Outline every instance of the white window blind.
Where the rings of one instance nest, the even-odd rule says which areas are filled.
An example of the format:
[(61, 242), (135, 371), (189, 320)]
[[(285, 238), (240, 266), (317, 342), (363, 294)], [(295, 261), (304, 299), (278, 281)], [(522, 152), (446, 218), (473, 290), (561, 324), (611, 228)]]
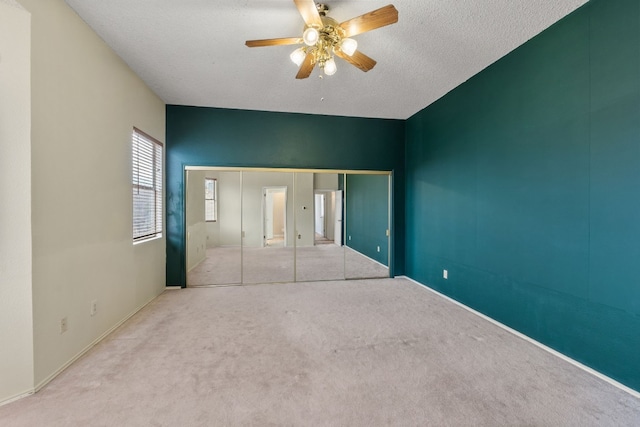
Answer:
[(205, 221), (217, 221), (217, 183), (216, 179), (210, 178), (205, 178)]
[(163, 147), (161, 143), (138, 129), (134, 128), (132, 135), (132, 161), (133, 215), (133, 240), (137, 241), (152, 238), (162, 234), (162, 210), (163, 206), (162, 193), (163, 171)]

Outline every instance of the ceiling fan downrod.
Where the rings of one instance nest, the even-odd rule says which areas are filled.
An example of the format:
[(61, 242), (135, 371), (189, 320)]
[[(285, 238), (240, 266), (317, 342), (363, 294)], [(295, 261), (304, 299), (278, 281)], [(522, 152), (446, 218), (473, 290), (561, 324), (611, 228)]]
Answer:
[(316, 3), (316, 7), (320, 16), (322, 17), (326, 16), (327, 13), (329, 9), (328, 5), (320, 3)]

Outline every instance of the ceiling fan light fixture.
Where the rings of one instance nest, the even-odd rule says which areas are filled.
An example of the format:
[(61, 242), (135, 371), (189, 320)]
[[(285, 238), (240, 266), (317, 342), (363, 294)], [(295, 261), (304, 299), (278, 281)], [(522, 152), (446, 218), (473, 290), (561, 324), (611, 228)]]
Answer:
[(306, 55), (305, 48), (301, 47), (292, 52), (290, 55), (290, 58), (294, 64), (295, 64), (299, 67), (305, 59)]
[(349, 38), (345, 38), (341, 40), (340, 45), (340, 50), (344, 53), (349, 56), (353, 55), (357, 49), (357, 41), (353, 39)]
[(313, 46), (318, 42), (319, 38), (319, 32), (316, 28), (312, 27), (309, 27), (304, 31), (303, 36), (303, 40), (305, 44), (309, 46)]
[(335, 74), (337, 70), (337, 67), (335, 61), (333, 57), (329, 58), (324, 64), (323, 70), (326, 75), (330, 76)]

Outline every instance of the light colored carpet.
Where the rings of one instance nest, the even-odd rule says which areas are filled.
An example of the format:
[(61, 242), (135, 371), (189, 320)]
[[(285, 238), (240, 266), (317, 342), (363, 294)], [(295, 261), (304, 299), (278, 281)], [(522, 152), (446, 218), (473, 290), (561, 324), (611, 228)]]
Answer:
[(324, 244), (334, 244), (334, 240), (331, 240), (325, 236), (322, 235), (318, 233), (315, 233), (314, 241), (315, 245)]
[(261, 248), (217, 247), (207, 249), (205, 259), (187, 274), (187, 286), (271, 283), (301, 281), (323, 281), (349, 279), (390, 277), (388, 268), (347, 247), (343, 247), (333, 244), (323, 244), (310, 247), (297, 247), (294, 260), (294, 249), (290, 247), (267, 247)]
[(403, 278), (368, 280), (181, 289), (165, 292), (34, 396), (0, 407), (0, 426), (147, 426), (282, 425), (305, 426), (637, 426), (640, 420), (640, 400), (517, 337)]

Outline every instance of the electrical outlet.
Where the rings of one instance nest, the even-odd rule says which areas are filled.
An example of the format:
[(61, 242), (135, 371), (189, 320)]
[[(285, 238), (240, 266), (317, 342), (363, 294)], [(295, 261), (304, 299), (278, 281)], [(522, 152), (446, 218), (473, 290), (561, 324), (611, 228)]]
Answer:
[(68, 326), (67, 317), (63, 317), (60, 321), (60, 334), (61, 334), (65, 333), (68, 329)]
[(92, 300), (94, 301), (91, 301), (90, 311), (90, 315), (93, 316), (96, 314), (97, 310), (97, 300)]
[(380, 246), (377, 246), (377, 252), (380, 252)]
[(351, 240), (351, 236), (349, 234), (348, 239), (349, 240)]
[(443, 277), (444, 279), (448, 279), (448, 270), (444, 269), (446, 270), (443, 270)]

